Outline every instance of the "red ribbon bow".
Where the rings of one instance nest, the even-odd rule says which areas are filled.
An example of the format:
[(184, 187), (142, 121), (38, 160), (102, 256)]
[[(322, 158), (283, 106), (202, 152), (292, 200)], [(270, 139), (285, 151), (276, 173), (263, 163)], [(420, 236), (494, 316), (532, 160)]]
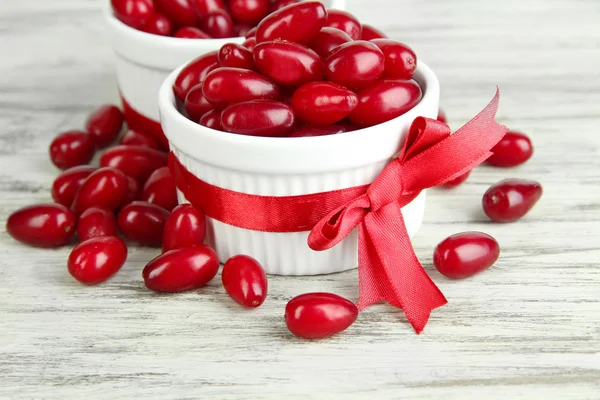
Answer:
[[(178, 187), (191, 203), (203, 209), (208, 216), (228, 224), (248, 229), (273, 232), (287, 232), (309, 230), (313, 227), (308, 239), (309, 246), (315, 250), (326, 250), (336, 245), (358, 226), (359, 232), (359, 310), (382, 300), (404, 310), (409, 321), (418, 334), (422, 331), (432, 310), (445, 304), (447, 300), (426, 273), (414, 252), (400, 209), (417, 197), (422, 190), (445, 183), (467, 172), (490, 156), (490, 150), (506, 134), (507, 128), (494, 120), (500, 96), (498, 90), (491, 102), (475, 117), (452, 135), (448, 126), (436, 120), (420, 117), (413, 121), (403, 148), (398, 157), (391, 161), (371, 185), (306, 195), (281, 197), (252, 195), (216, 187), (200, 180), (184, 168), (175, 158), (171, 156), (171, 165)], [(253, 210), (250, 216), (247, 209)]]

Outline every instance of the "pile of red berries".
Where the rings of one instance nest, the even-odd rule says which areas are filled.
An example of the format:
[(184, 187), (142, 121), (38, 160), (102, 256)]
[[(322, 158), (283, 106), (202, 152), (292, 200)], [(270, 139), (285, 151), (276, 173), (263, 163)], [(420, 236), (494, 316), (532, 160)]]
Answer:
[(164, 36), (173, 36), (178, 38), (197, 39), (226, 38), (243, 36), (267, 15), (288, 5), (296, 3), (301, 0), (111, 0), (111, 4), (114, 14), (120, 21), (133, 28), (147, 33)]
[(404, 114), (420, 101), (422, 94), (419, 85), (412, 79), (418, 61), (413, 50), (405, 44), (385, 38), (382, 33), (361, 24), (357, 18), (347, 12), (325, 8), (319, 1), (307, 1), (287, 6), (267, 16), (248, 35), (244, 44), (227, 43), (219, 50), (204, 55), (192, 61), (181, 71), (173, 86), (174, 93), (190, 119), (209, 128), (231, 133), (257, 136), (280, 137), (316, 136), (344, 132), (376, 125)]

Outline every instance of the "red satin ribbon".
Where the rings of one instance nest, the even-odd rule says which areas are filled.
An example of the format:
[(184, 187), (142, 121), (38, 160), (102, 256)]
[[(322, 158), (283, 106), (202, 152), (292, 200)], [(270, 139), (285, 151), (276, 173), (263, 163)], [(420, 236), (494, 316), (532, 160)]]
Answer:
[(445, 304), (447, 300), (426, 273), (414, 252), (400, 209), (416, 198), (422, 190), (445, 183), (467, 172), (490, 156), (490, 149), (506, 134), (507, 128), (494, 120), (500, 95), (498, 91), (492, 101), (475, 117), (452, 135), (447, 124), (420, 116), (413, 121), (403, 148), (398, 158), (391, 161), (371, 185), (313, 194), (281, 197), (252, 195), (220, 188), (202, 181), (186, 170), (172, 153), (170, 163), (178, 187), (191, 203), (203, 209), (208, 216), (233, 226), (254, 230), (273, 232), (288, 232), (312, 230), (307, 240), (313, 250), (326, 250), (336, 245), (358, 226), (359, 236), (359, 310), (383, 300), (403, 310), (416, 332), (420, 333), (426, 324), (432, 310)]
[(162, 148), (168, 150), (169, 146), (168, 139), (166, 138), (159, 122), (151, 119), (141, 114), (130, 105), (122, 95), (121, 99), (123, 106), (123, 112), (129, 129), (145, 132), (151, 134), (158, 142)]

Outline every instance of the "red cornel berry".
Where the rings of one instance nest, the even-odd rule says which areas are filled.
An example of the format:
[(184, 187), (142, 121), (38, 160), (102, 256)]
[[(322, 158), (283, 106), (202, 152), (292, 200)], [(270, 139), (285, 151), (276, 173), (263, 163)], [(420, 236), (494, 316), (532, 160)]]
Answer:
[(175, 208), (169, 216), (166, 223), (163, 236), (162, 247), (163, 253), (172, 250), (202, 244), (205, 237), (206, 227), (205, 214), (199, 209), (190, 204), (181, 204)]
[(213, 51), (205, 54), (195, 59), (183, 68), (175, 80), (173, 87), (173, 91), (175, 95), (180, 101), (184, 102), (189, 91), (195, 86), (202, 83), (208, 73), (219, 66), (217, 55), (217, 51)]
[(530, 138), (524, 134), (519, 132), (510, 131), (505, 134), (502, 140), (491, 149), (493, 155), (489, 157), (486, 161), (488, 164), (499, 167), (514, 167), (525, 163), (533, 155), (533, 146)]
[(360, 89), (375, 83), (383, 74), (385, 70), (385, 58), (383, 52), (373, 43), (365, 41), (352, 41), (339, 46), (332, 51), (326, 60), (326, 75), (329, 80), (351, 89)]
[(125, 24), (137, 29), (142, 29), (144, 25), (150, 21), (154, 13), (153, 0), (111, 0), (111, 5), (116, 17)]
[(317, 1), (302, 1), (300, 3), (289, 5), (274, 12), (263, 19), (258, 25), (256, 35), (256, 39), (258, 43), (280, 39), (302, 44), (306, 44), (313, 40), (317, 34), (325, 24), (327, 16), (327, 12), (323, 4)]
[(256, 24), (268, 14), (270, 6), (270, 0), (229, 0), (229, 11), (234, 20), (238, 23), (242, 23), (252, 25)]
[(228, 67), (246, 69), (250, 70), (254, 69), (254, 64), (252, 52), (243, 46), (235, 43), (229, 43), (222, 46), (218, 54), (218, 61), (220, 66), (224, 67)]
[(147, 33), (163, 36), (170, 36), (173, 32), (173, 25), (171, 21), (165, 16), (159, 13), (155, 13), (151, 18), (141, 29), (143, 31)]
[(255, 100), (246, 102), (234, 104), (224, 110), (221, 117), (221, 121), (223, 129), (228, 132), (254, 136), (265, 136), (270, 137), (285, 136), (293, 130), (295, 121), (295, 116), (292, 108), (281, 102), (270, 100)]
[(351, 14), (347, 12), (342, 10), (330, 9), (328, 12), (327, 18), (325, 26), (342, 30), (350, 36), (352, 40), (360, 40), (362, 32), (362, 26), (356, 17)]
[(235, 27), (232, 19), (230, 15), (224, 10), (217, 10), (208, 14), (204, 19), (203, 27), (206, 32), (211, 36), (215, 38), (227, 38), (235, 36)]
[(15, 239), (30, 246), (45, 248), (50, 248), (62, 246), (68, 243), (74, 235), (77, 218), (75, 214), (65, 206), (58, 204), (40, 204), (26, 207), (12, 213), (7, 220), (6, 229), (9, 234)]
[(404, 44), (390, 39), (374, 39), (371, 42), (377, 45), (381, 50), (385, 57), (385, 66), (384, 79), (411, 79), (417, 67), (417, 57), (415, 53), (411, 48)]
[(130, 130), (124, 134), (120, 141), (120, 145), (141, 146), (146, 147), (154, 149), (158, 149), (158, 144), (152, 135), (147, 133), (133, 130)]
[(419, 86), (414, 80), (382, 80), (358, 92), (359, 103), (350, 116), (351, 122), (357, 126), (362, 127), (367, 127), (385, 122), (403, 114), (415, 106), (421, 99), (422, 94)]
[(153, 172), (145, 183), (142, 194), (142, 200), (159, 206), (169, 211), (170, 211), (176, 207), (178, 203), (176, 188), (174, 179), (168, 167), (162, 167)]
[(96, 150), (95, 143), (92, 137), (87, 133), (80, 131), (69, 131), (61, 134), (56, 137), (51, 144), (49, 150), (51, 160), (55, 166), (61, 169), (66, 169), (82, 165), (88, 164), (92, 159)]
[(93, 207), (101, 207), (111, 210), (115, 210), (122, 204), (126, 197), (129, 185), (127, 177), (119, 170), (112, 168), (100, 168), (87, 177), (78, 191), (73, 202), (72, 208), (78, 215), (87, 209)]
[(343, 331), (352, 325), (358, 316), (358, 309), (353, 303), (346, 299), (337, 295), (329, 293), (308, 293), (296, 297), (290, 300), (286, 306), (285, 313), (285, 319), (288, 329), (295, 335), (302, 338), (311, 339), (319, 339), (334, 335)]
[(124, 242), (119, 238), (112, 236), (104, 236), (95, 238), (85, 241), (74, 248), (69, 257), (68, 262), (68, 268), (69, 272), (75, 279), (84, 284), (89, 285), (94, 285), (105, 281), (111, 277), (120, 270), (127, 258), (127, 248)]
[(362, 28), (361, 40), (371, 40), (381, 38), (387, 38), (387, 37), (384, 33), (370, 25), (364, 24), (363, 23)]
[(294, 93), (291, 100), (291, 104), (296, 114), (303, 122), (314, 125), (321, 126), (325, 126), (333, 124), (342, 120), (351, 114), (358, 104), (358, 98), (356, 94), (342, 86), (333, 83), (325, 82), (312, 82), (304, 85), (297, 89)]
[(86, 130), (93, 139), (96, 145), (101, 148), (107, 146), (113, 142), (119, 134), (123, 126), (124, 118), (119, 108), (113, 105), (103, 105), (94, 111), (89, 117), (86, 123)]
[(251, 257), (244, 255), (239, 255), (231, 258), (224, 264), (222, 275), (222, 282), (226, 291), (232, 299), (242, 306), (249, 308), (256, 308), (263, 304), (266, 298), (268, 289), (268, 283), (266, 273), (258, 261)]
[(325, 27), (321, 29), (321, 30), (309, 45), (316, 53), (323, 57), (327, 57), (334, 49), (342, 44), (347, 43), (352, 41), (352, 38), (345, 32), (337, 28)]
[(203, 85), (203, 93), (207, 100), (218, 107), (225, 106), (229, 104), (258, 99), (273, 99), (278, 97), (279, 93), (278, 87), (270, 80), (266, 77), (256, 72), (244, 69), (234, 68), (222, 67), (216, 69), (207, 75)]
[(324, 76), (324, 65), (319, 55), (309, 48), (300, 44), (280, 40), (276, 41), (265, 42), (257, 44), (253, 51), (254, 61), (259, 71), (279, 84), (285, 86), (298, 86), (305, 83), (313, 81), (322, 80)]
[(143, 276), (146, 287), (151, 290), (159, 292), (179, 292), (197, 289), (203, 287), (215, 277), (219, 268), (219, 263), (216, 252), (209, 247), (204, 245), (197, 245), (189, 247), (168, 251), (152, 260), (143, 270)]
[(434, 252), (433, 260), (436, 268), (442, 275), (454, 279), (461, 279), (469, 277), (490, 267), (497, 261), (500, 253), (500, 248), (497, 242), (493, 237), (481, 232), (464, 232), (450, 236), (438, 244)]
[(142, 245), (152, 247), (161, 247), (164, 228), (170, 212), (158, 206), (142, 201), (134, 201), (124, 207), (119, 213), (117, 220), (119, 229), (125, 237)]
[(508, 179), (500, 182), (489, 188), (484, 195), (482, 200), (483, 210), (490, 219), (497, 222), (512, 222), (518, 220), (527, 214), (531, 210), (541, 197), (543, 192), (541, 184), (535, 181), (519, 179)]

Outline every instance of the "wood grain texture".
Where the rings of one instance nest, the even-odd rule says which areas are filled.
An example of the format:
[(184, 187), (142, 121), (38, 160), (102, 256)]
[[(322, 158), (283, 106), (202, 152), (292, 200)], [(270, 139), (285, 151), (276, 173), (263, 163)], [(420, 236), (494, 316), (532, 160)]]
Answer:
[[(94, 288), (81, 287), (66, 273), (67, 248), (51, 251), (26, 248), (0, 232), (0, 399), (205, 399), (406, 398), (600, 399), (600, 50), (600, 3), (596, 0), (514, 0), (494, 1), (458, 0), (349, 0), (349, 10), (411, 46), (438, 73), (442, 86), (442, 103), (455, 130), (489, 101), (497, 83), (502, 93), (499, 120), (531, 135), (536, 147), (534, 158), (524, 166), (509, 170), (478, 167), (466, 184), (452, 191), (431, 190), (424, 225), (414, 242), (416, 252), (450, 303), (434, 312), (424, 334), (416, 336), (401, 313), (383, 304), (368, 308), (347, 332), (324, 341), (310, 342), (295, 339), (286, 330), (282, 316), (288, 298), (307, 291), (329, 291), (357, 300), (356, 270), (336, 275), (305, 278), (271, 277), (269, 298), (261, 309), (245, 313), (229, 301), (217, 279), (201, 291), (172, 296), (156, 295), (144, 289), (140, 270), (157, 251), (133, 247), (124, 269), (110, 282)], [(112, 55), (104, 35), (99, 0), (0, 0), (0, 223), (5, 224), (8, 213), (30, 203), (48, 201), (51, 182), (57, 173), (47, 158), (47, 144), (60, 130), (81, 127), (87, 113), (97, 104), (117, 100)], [(503, 254), (495, 267), (471, 279), (450, 282), (432, 269), (432, 248), (447, 235), (466, 230), (483, 230), (498, 238)], [(480, 198), (489, 185), (506, 177), (524, 177), (541, 180), (546, 191), (540, 203), (523, 221), (509, 225), (489, 224), (480, 209)]]

